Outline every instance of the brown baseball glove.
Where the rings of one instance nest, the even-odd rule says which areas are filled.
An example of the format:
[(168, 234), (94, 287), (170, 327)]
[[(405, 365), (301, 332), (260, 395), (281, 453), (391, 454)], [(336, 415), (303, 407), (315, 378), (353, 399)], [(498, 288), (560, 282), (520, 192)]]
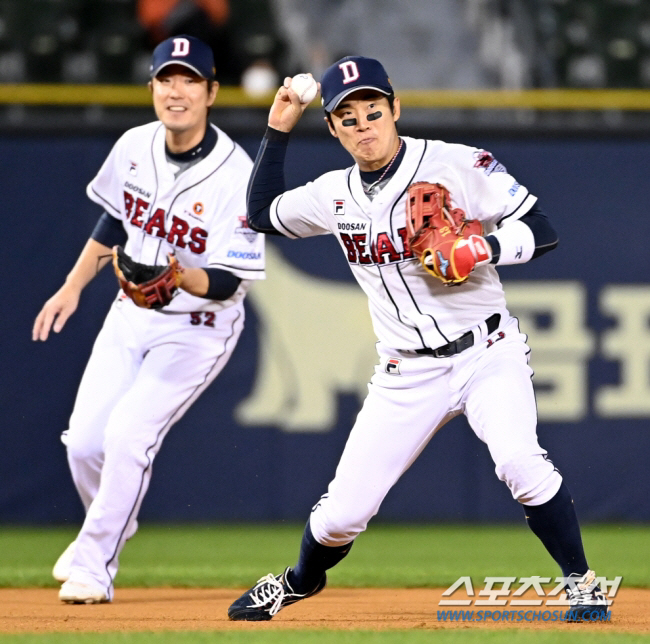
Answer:
[(416, 182), (409, 187), (406, 205), (407, 211), (406, 219), (408, 236), (408, 244), (413, 254), (419, 259), (426, 271), (439, 279), (446, 285), (456, 285), (465, 282), (475, 267), (490, 262), (492, 255), (490, 247), (482, 235), (483, 229), (480, 221), (467, 219), (462, 209), (452, 208), (449, 191), (440, 183)]
[(143, 308), (160, 309), (170, 303), (181, 282), (183, 270), (174, 255), (168, 254), (168, 266), (155, 266), (138, 263), (125, 253), (124, 249), (120, 246), (114, 246), (113, 251), (113, 266), (120, 285), (125, 294), (133, 300), (136, 305)]

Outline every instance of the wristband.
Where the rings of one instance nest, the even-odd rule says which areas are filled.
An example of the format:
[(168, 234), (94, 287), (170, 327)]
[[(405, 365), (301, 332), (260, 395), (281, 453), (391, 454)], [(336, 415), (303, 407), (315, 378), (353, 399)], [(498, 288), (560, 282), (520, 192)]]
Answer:
[(528, 262), (532, 257), (535, 250), (535, 239), (532, 230), (523, 222), (519, 220), (509, 223), (494, 232), (490, 233), (489, 237), (493, 237), (497, 239), (500, 249), (500, 254), (496, 264), (501, 265), (517, 264)]

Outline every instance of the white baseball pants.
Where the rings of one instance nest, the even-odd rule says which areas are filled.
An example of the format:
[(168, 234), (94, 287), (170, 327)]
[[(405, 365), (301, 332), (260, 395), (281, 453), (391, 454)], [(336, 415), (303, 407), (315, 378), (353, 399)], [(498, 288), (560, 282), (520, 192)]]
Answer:
[(226, 364), (236, 344), (244, 324), (243, 302), (215, 314), (164, 314), (138, 308), (129, 300), (119, 299), (113, 305), (97, 338), (79, 388), (68, 430), (62, 435), (73, 479), (86, 511), (86, 517), (77, 539), (70, 579), (104, 588), (111, 600), (120, 551), (126, 542), (137, 530), (137, 516), (150, 481), (153, 461), (168, 431), (215, 378)]
[(546, 457), (547, 452), (539, 446), (536, 433), (536, 407), (528, 358), (529, 349), (515, 319), (511, 317), (486, 339), (459, 354), (448, 358), (402, 353), (378, 345), (380, 360), (369, 386), (369, 393), (353, 427), (328, 491), (315, 506), (310, 519), (311, 532), (320, 544), (332, 546), (348, 543), (366, 529), (368, 522), (377, 512), (387, 493), (418, 456), (439, 428), (454, 416), (464, 412), (476, 435), (487, 444), (499, 478), (507, 484), (514, 498), (523, 504), (540, 505), (551, 499), (557, 492), (562, 481), (560, 473)]

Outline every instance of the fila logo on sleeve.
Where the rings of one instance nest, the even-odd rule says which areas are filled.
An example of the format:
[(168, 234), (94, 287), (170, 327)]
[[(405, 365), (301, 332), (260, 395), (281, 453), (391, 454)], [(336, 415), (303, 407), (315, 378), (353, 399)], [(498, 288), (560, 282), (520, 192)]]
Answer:
[(347, 61), (340, 64), (339, 67), (343, 73), (343, 84), (347, 84), (356, 80), (360, 77), (358, 67), (355, 61)]
[(173, 42), (174, 44), (174, 48), (171, 55), (175, 57), (183, 56), (183, 57), (188, 55), (190, 50), (190, 44), (189, 40), (185, 38), (180, 37), (178, 38), (174, 38)]

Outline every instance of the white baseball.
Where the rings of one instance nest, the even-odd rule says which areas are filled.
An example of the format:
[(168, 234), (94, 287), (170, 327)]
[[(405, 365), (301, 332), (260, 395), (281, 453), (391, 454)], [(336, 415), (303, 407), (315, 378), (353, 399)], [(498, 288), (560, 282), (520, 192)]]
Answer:
[(301, 103), (306, 104), (311, 102), (315, 98), (318, 91), (318, 85), (310, 73), (302, 73), (294, 76), (291, 81), (291, 87), (297, 94)]

